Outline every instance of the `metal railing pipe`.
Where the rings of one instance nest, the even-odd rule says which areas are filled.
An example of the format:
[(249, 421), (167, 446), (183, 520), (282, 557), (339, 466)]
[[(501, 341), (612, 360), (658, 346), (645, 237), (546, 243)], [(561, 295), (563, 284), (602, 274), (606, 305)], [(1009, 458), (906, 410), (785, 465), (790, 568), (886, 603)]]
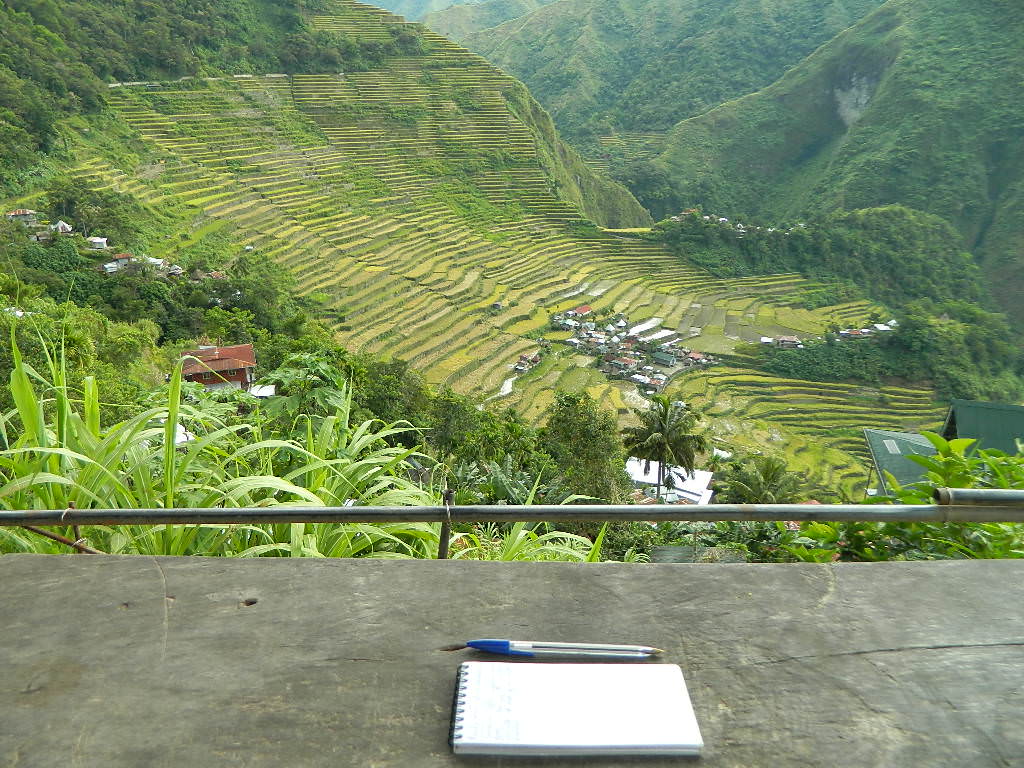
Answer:
[(286, 506), (251, 508), (93, 509), (0, 511), (0, 526), (207, 524), (216, 525), (307, 522), (332, 523), (442, 522), (449, 519), (453, 522), (580, 521), (778, 521), (953, 522), (1024, 522), (1024, 501), (1002, 504), (872, 505), (730, 504), (696, 505), (530, 505), (452, 506), (449, 511), (444, 506), (358, 507), (315, 507)]
[(936, 488), (933, 493), (934, 498), (939, 505), (984, 505), (1003, 506), (1024, 505), (1024, 490), (1014, 489), (974, 489), (952, 488)]

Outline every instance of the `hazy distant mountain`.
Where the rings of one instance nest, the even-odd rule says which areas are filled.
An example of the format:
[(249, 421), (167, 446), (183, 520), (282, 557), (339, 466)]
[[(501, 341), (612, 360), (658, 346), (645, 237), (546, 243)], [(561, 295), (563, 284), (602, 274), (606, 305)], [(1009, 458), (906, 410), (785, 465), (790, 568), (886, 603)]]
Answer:
[(769, 84), (816, 49), (881, 4), (882, 0), (562, 0), (502, 25), (469, 35), (464, 44), (524, 81), (535, 96), (550, 111), (561, 131), (570, 137), (609, 132), (612, 128), (633, 131), (666, 130), (677, 122)]
[(367, 0), (368, 4), (389, 10), (410, 20), (419, 20), (427, 14), (445, 9), (454, 5), (459, 5), (467, 2), (472, 3), (478, 0)]
[(940, 216), (956, 226), (991, 278), (991, 287), (1007, 311), (1024, 321), (1024, 112), (1024, 7), (1015, 0), (993, 0), (983, 3), (954, 0), (892, 0), (814, 54), (772, 86), (677, 125), (661, 159), (675, 188), (677, 206), (704, 205), (720, 212), (779, 217), (836, 209), (852, 209), (897, 203)]
[(478, 3), (459, 5), (453, 5), (446, 9), (427, 14), (422, 21), (433, 30), (451, 39), (461, 42), (471, 33), (497, 26), (507, 21), (520, 18), (555, 0), (486, 0)]

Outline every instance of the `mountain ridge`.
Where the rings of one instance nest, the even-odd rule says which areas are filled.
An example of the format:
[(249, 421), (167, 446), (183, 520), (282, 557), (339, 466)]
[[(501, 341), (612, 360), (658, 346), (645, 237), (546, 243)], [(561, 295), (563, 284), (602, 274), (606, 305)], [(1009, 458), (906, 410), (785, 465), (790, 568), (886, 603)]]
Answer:
[(804, 60), (772, 85), (678, 124), (666, 139), (666, 147), (658, 159), (674, 181), (676, 205), (705, 205), (750, 216), (792, 217), (822, 211), (900, 204), (945, 218), (961, 232), (965, 246), (978, 256), (1004, 308), (1024, 321), (1024, 311), (1014, 297), (1024, 284), (1024, 204), (1024, 154), (1020, 149), (1024, 128), (1024, 87), (1001, 73), (1024, 69), (1024, 54), (1010, 43), (1024, 28), (1024, 13), (1003, 2), (981, 9), (945, 0), (892, 0)]
[(460, 43), (470, 34), (498, 26), (505, 22), (522, 17), (556, 0), (485, 0), (482, 2), (452, 5), (447, 8), (425, 14), (422, 19), (423, 23), (440, 34)]
[(881, 0), (732, 0), (724, 4), (701, 0), (563, 0), (498, 26), (468, 35), (462, 43), (522, 80), (552, 115), (563, 134), (575, 141), (617, 130), (666, 130), (681, 120), (768, 84), (819, 46), (880, 4)]

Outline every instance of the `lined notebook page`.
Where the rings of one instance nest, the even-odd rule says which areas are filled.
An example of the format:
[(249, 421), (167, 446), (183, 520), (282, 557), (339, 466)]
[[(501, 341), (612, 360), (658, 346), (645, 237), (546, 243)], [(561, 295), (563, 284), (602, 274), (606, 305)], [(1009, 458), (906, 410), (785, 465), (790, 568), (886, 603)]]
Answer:
[(453, 726), (453, 746), (455, 753), (502, 754), (698, 754), (703, 744), (681, 670), (676, 664), (579, 664), (466, 662), (461, 666)]

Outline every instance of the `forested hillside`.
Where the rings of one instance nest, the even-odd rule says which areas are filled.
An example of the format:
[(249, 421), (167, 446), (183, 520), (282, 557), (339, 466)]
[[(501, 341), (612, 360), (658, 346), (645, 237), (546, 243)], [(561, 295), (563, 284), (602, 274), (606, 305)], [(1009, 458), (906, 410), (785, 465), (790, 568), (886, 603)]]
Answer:
[(755, 366), (776, 374), (818, 381), (928, 380), (946, 397), (1015, 401), (1021, 396), (1021, 351), (1003, 315), (985, 308), (992, 302), (984, 280), (972, 256), (963, 250), (958, 233), (941, 218), (898, 206), (880, 208), (834, 213), (786, 229), (726, 223), (693, 212), (658, 224), (652, 236), (666, 242), (678, 255), (694, 260), (722, 277), (755, 274), (783, 268), (831, 283), (824, 292), (809, 291), (803, 296), (807, 306), (865, 294), (886, 306), (899, 323), (900, 332), (873, 343), (822, 344), (795, 351), (762, 346), (757, 350)]
[[(607, 419), (626, 419), (646, 402), (636, 382), (572, 347), (569, 333), (551, 328), (552, 315), (580, 305), (658, 340), (644, 345), (685, 343), (710, 354), (725, 354), (763, 334), (822, 334), (830, 323), (862, 323), (873, 308), (869, 301), (838, 289), (834, 280), (807, 280), (794, 273), (720, 277), (631, 228), (651, 221), (628, 192), (593, 173), (559, 139), (550, 118), (522, 86), (464, 49), (416, 25), (352, 0), (334, 0), (302, 15), (303, 35), (353, 41), (367, 56), (357, 68), (296, 74), (208, 75), (107, 88), (95, 109), (71, 113), (56, 123), (61, 141), (12, 184), (18, 195), (5, 200), (6, 209), (35, 208), (43, 224), (68, 219), (75, 231), (18, 253), (14, 263), (21, 282), (42, 287), (55, 299), (69, 295), (113, 320), (152, 316), (160, 343), (208, 334), (226, 343), (266, 333), (300, 337), (304, 352), (317, 343), (305, 330), (303, 316), (314, 316), (350, 351), (390, 357), (397, 370), (418, 370), (430, 384), (486, 401), (497, 412), (511, 406), (529, 426), (546, 423), (563, 392), (605, 408)], [(294, 277), (289, 292), (304, 303), (280, 316), (247, 304), (253, 263), (274, 263)], [(158, 262), (164, 272), (146, 281), (107, 272), (108, 254), (89, 250), (82, 234), (103, 236), (135, 266)], [(390, 419), (416, 418), (417, 407), (386, 396), (372, 412)], [(860, 457), (835, 455), (835, 461), (857, 467)], [(827, 471), (810, 468), (816, 482), (825, 487)], [(603, 232), (594, 221), (625, 229)], [(269, 359), (279, 365), (285, 355), (275, 350)], [(19, 305), (16, 284), (8, 295)]]
[(500, 26), (467, 36), (463, 43), (522, 80), (553, 116), (560, 131), (574, 142), (619, 131), (662, 132), (681, 120), (768, 85), (811, 52), (878, 6), (880, 0), (595, 0), (562, 0)]
[(485, 0), (480, 3), (453, 5), (443, 10), (432, 12), (423, 17), (423, 21), (428, 27), (454, 41), (461, 42), (472, 33), (497, 26), (507, 21), (523, 17), (554, 0)]
[(673, 130), (661, 160), (674, 189), (674, 206), (704, 205), (728, 215), (787, 217), (837, 209), (851, 209), (896, 203), (940, 216), (958, 228), (965, 247), (979, 257), (993, 292), (1018, 321), (1024, 320), (1024, 196), (1024, 81), (1012, 73), (1024, 72), (1024, 8), (1017, 2), (963, 3), (952, 0), (890, 0), (882, 8), (815, 53), (768, 88), (681, 123)]
[(421, 41), (414, 35), (398, 29), (393, 37), (372, 39), (311, 27), (301, 11), (307, 6), (297, 0), (206, 0), (184, 3), (173, 0), (155, 0), (149, 3), (117, 2), (11, 0), (0, 7), (0, 192), (13, 189), (21, 175), (39, 159), (35, 152), (51, 150), (57, 137), (57, 120), (79, 112), (96, 113), (104, 105), (108, 81), (131, 81), (233, 73), (360, 70), (379, 63), (387, 55), (418, 50)]

